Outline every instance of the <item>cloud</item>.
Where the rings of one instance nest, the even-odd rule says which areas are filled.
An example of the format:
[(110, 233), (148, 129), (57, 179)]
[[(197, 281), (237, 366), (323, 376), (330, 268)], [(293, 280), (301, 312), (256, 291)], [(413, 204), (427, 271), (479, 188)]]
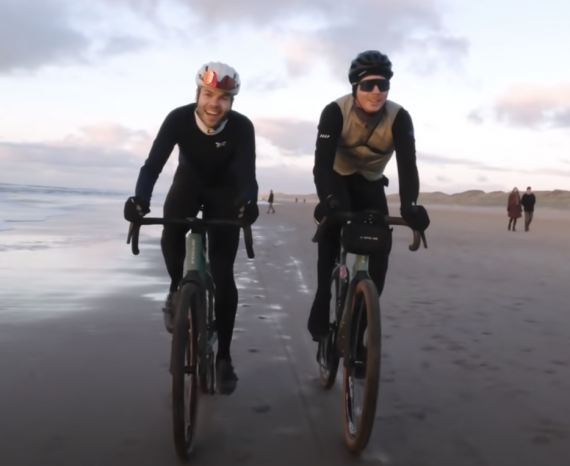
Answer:
[[(392, 55), (402, 52), (414, 53), (413, 68), (423, 73), (432, 71), (442, 64), (453, 65), (467, 54), (468, 46), (466, 39), (452, 35), (446, 29), (440, 9), (436, 0), (325, 0), (272, 2), (265, 0), (171, 0), (167, 2), (155, 0), (99, 0), (86, 4), (69, 0), (1, 0), (0, 5), (0, 73), (34, 70), (50, 64), (88, 63), (92, 58), (136, 51), (148, 44), (144, 39), (121, 30), (112, 23), (125, 8), (152, 24), (164, 35), (171, 36), (173, 28), (179, 30), (179, 26), (163, 24), (161, 11), (166, 3), (179, 8), (186, 8), (191, 18), (185, 18), (194, 37), (199, 29), (201, 37), (216, 40), (226, 28), (255, 30), (263, 40), (271, 40), (284, 55), (290, 75), (302, 75), (319, 62), (325, 62), (344, 80), (349, 61), (359, 52), (371, 48), (379, 48)], [(282, 86), (282, 81), (275, 79), (264, 83), (268, 89)], [(404, 67), (401, 63), (396, 67), (396, 72)], [(98, 19), (104, 19), (110, 24), (104, 24)]]
[(0, 163), (3, 168), (0, 178), (0, 182), (4, 182), (42, 185), (47, 184), (71, 187), (118, 189), (133, 189), (138, 170), (142, 164), (141, 159), (126, 151), (118, 149), (110, 149), (104, 150), (97, 147), (86, 147), (61, 144), (35, 143), (0, 143)]
[(449, 178), (439, 175), (440, 176), (436, 176), (436, 180), (440, 182), (447, 183), (451, 182), (453, 181)]
[(489, 181), (488, 177), (480, 174), (480, 175), (477, 176), (477, 181), (481, 183), (488, 183)]
[(542, 126), (561, 128), (570, 128), (570, 82), (551, 86), (544, 86), (528, 83), (513, 85), (497, 98), (493, 106), (495, 116), (500, 120), (512, 126), (531, 128)]
[(302, 75), (312, 68), (313, 64), (323, 59), (333, 72), (344, 80), (351, 60), (361, 51), (369, 49), (379, 49), (393, 58), (396, 77), (399, 69), (404, 67), (392, 56), (401, 53), (409, 53), (414, 56), (412, 70), (422, 74), (434, 72), (441, 64), (448, 65), (458, 63), (468, 52), (467, 40), (449, 35), (445, 29), (441, 16), (434, 2), (417, 0), (404, 0), (396, 2), (391, 0), (347, 0), (345, 1), (307, 3), (305, 14), (313, 13), (324, 19), (323, 24), (313, 30), (296, 30), (293, 34), (287, 29), (285, 33), (273, 32), (273, 40), (281, 49), (287, 58), (289, 72), (294, 75)]
[(69, 23), (68, 13), (63, 3), (52, 0), (35, 1), (31, 0), (3, 0), (0, 4), (0, 71), (11, 71), (17, 69), (32, 69), (43, 65), (66, 60), (79, 60), (84, 50), (88, 48), (89, 42), (84, 33), (73, 28)]
[(139, 50), (147, 46), (149, 42), (141, 38), (124, 35), (117, 35), (110, 38), (103, 46), (100, 52), (101, 55), (119, 55)]
[[(99, 40), (92, 39), (88, 34), (89, 28), (80, 24), (80, 20), (76, 3), (69, 0), (1, 0), (0, 5), (0, 74), (35, 70), (44, 66), (56, 64), (87, 63), (94, 57), (120, 54), (140, 49), (146, 42), (139, 38), (125, 34), (112, 34)], [(94, 22), (91, 17), (89, 21)]]
[(499, 171), (513, 171), (510, 169), (499, 167), (491, 166), (481, 162), (463, 158), (455, 157), (450, 157), (426, 153), (418, 153), (417, 158), (418, 162), (426, 162), (431, 164), (446, 165), (461, 165), (482, 170)]
[(484, 119), (481, 108), (470, 112), (467, 117), (467, 120), (475, 124), (482, 124), (484, 121)]
[[(455, 66), (467, 55), (469, 45), (467, 39), (448, 33), (439, 4), (436, 0), (291, 0), (276, 2), (261, 0), (195, 0), (191, 2), (177, 0), (178, 4), (186, 6), (195, 20), (192, 30), (200, 29), (202, 36), (207, 33), (214, 41), (221, 30), (242, 28), (255, 31), (265, 40), (272, 41), (285, 56), (289, 73), (293, 76), (303, 75), (318, 62), (324, 61), (340, 77), (344, 80), (350, 62), (356, 54), (364, 50), (377, 48), (390, 55), (409, 51), (414, 55), (413, 69), (421, 73), (434, 72), (441, 64)], [(158, 4), (150, 0), (121, 0), (136, 11), (148, 11)], [(120, 0), (112, 0), (116, 5)]]
[(132, 165), (132, 154), (119, 149), (104, 149), (94, 146), (83, 147), (78, 145), (60, 143), (56, 144), (44, 143), (20, 143), (0, 142), (0, 160), (4, 163), (25, 163), (35, 167), (52, 167), (56, 166), (72, 168), (79, 167), (86, 170), (105, 167), (112, 168), (119, 168)]
[[(132, 191), (142, 165), (153, 141), (152, 135), (145, 131), (137, 130), (113, 123), (105, 122), (99, 124), (81, 127), (60, 140), (25, 143), (0, 141), (0, 182), (31, 184), (47, 184), (59, 186), (112, 189)], [(290, 192), (314, 192), (312, 170), (282, 162), (272, 166), (257, 166), (257, 175), (260, 189)], [(307, 138), (303, 145), (303, 134), (307, 134), (307, 122), (285, 121), (266, 119), (255, 126), (262, 129), (263, 137), (267, 137), (283, 151), (295, 157), (295, 161), (302, 161), (301, 153), (306, 150)], [(155, 193), (168, 191), (171, 180), (178, 161), (176, 149), (172, 154), (155, 187)], [(317, 130), (312, 123), (311, 136), (314, 145)], [(286, 139), (286, 134), (294, 134), (302, 137)], [(262, 152), (258, 157), (258, 162), (265, 158)]]
[(309, 155), (314, 153), (316, 143), (317, 129), (317, 123), (303, 120), (268, 118), (259, 118), (254, 120), (255, 127), (257, 136), (265, 138), (287, 155), (296, 156)]
[(296, 167), (273, 166), (271, 167), (260, 167), (256, 169), (258, 183), (260, 192), (266, 192), (272, 189), (277, 192), (303, 194), (315, 193), (315, 187), (312, 172), (311, 170), (306, 170)]
[[(314, 154), (317, 130), (317, 123), (313, 121), (299, 120), (284, 118), (259, 118), (254, 120), (257, 136), (268, 140), (286, 156), (306, 156)], [(516, 166), (506, 167), (492, 165), (476, 160), (458, 157), (452, 157), (422, 152), (418, 152), (417, 157), (418, 162), (444, 166), (449, 165), (462, 166), (485, 172), (508, 173), (518, 173), (553, 176), (570, 176), (570, 170), (551, 168), (524, 169)], [(478, 175), (478, 182), (488, 182), (486, 176)], [(438, 180), (446, 183), (446, 180)], [(569, 164), (565, 159), (564, 163)]]
[(422, 177), (420, 191), (423, 193), (438, 192), (442, 192), (447, 194), (462, 193), (466, 191), (479, 190), (489, 193), (495, 191), (503, 191), (506, 189), (505, 185), (498, 183), (488, 183), (472, 182), (454, 183), (443, 186), (436, 183), (424, 182)]
[[(26, 143), (0, 141), (0, 164), (3, 168), (0, 175), (0, 181), (39, 184), (50, 181), (55, 184), (78, 187), (126, 189), (133, 190), (139, 170), (143, 163), (152, 142), (149, 134), (144, 131), (139, 131), (108, 123), (84, 127), (60, 140)], [(177, 163), (174, 153), (165, 172), (171, 172), (173, 163)]]
[[(134, 130), (117, 125), (107, 123), (81, 128), (62, 140), (33, 143), (17, 143), (0, 141), (0, 182), (90, 188), (114, 189), (132, 192), (142, 165), (152, 142), (147, 132)], [(280, 164), (275, 166), (259, 166), (256, 171), (261, 191), (272, 189), (283, 192), (313, 193), (314, 189), (312, 170)], [(154, 193), (166, 192), (169, 188), (178, 159), (174, 150), (155, 187)]]
[(253, 80), (248, 80), (243, 86), (243, 92), (268, 92), (273, 91), (287, 87), (288, 83), (287, 80), (281, 77), (266, 78), (261, 78)]
[[(131, 145), (140, 146), (141, 144), (149, 147), (151, 142), (151, 137), (148, 132), (140, 130), (133, 130), (124, 126), (112, 123), (102, 123), (94, 125), (84, 126), (78, 129), (79, 134), (89, 143), (98, 146), (112, 146), (117, 147), (125, 145)], [(76, 139), (72, 136), (69, 136), (68, 139)], [(135, 148), (135, 152), (140, 152)]]
[(516, 166), (510, 167), (500, 167), (486, 164), (482, 162), (463, 158), (449, 157), (439, 155), (423, 153), (418, 153), (417, 158), (418, 162), (425, 162), (430, 164), (445, 165), (459, 165), (483, 171), (494, 172), (520, 173), (534, 175), (561, 176), (570, 176), (570, 170), (566, 170), (546, 167), (547, 168), (525, 169)]

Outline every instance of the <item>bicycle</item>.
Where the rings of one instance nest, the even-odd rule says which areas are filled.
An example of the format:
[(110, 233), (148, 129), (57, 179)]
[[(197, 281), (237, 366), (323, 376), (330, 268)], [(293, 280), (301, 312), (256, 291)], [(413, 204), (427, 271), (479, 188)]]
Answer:
[(214, 317), (214, 293), (215, 289), (206, 252), (206, 231), (209, 226), (240, 226), (244, 232), (244, 240), (249, 260), (254, 258), (253, 241), (251, 226), (236, 220), (206, 220), (194, 217), (185, 219), (143, 218), (135, 223), (130, 224), (127, 244), (132, 243), (132, 253), (139, 255), (139, 234), (141, 225), (171, 225), (191, 227), (186, 239), (186, 253), (183, 278), (179, 285), (173, 321), (170, 367), (169, 371), (172, 377), (172, 416), (175, 450), (180, 459), (187, 460), (193, 448), (198, 406), (198, 384), (202, 394), (214, 395), (215, 391), (215, 367), (214, 346), (217, 340), (217, 334)]
[[(391, 248), (390, 225), (409, 226), (402, 218), (386, 216), (379, 212), (369, 210), (361, 212), (335, 212), (330, 219), (325, 218), (320, 222), (312, 241), (318, 243), (326, 226), (333, 222), (341, 222), (341, 244), (331, 278), (333, 304), (330, 308), (328, 337), (321, 340), (318, 344), (317, 360), (319, 364), (321, 386), (327, 390), (334, 385), (341, 357), (343, 361), (342, 394), (343, 404), (342, 416), (345, 442), (349, 451), (358, 454), (367, 446), (373, 429), (379, 388), (381, 355), (381, 328), (379, 294), (368, 273), (369, 254), (384, 249), (389, 252), (385, 243)], [(412, 251), (418, 251), (421, 240), (427, 249), (425, 233), (413, 230), (413, 243), (408, 247)], [(363, 380), (364, 390), (362, 406), (355, 406), (355, 386)], [(346, 259), (348, 252), (356, 255), (351, 276), (346, 264)]]

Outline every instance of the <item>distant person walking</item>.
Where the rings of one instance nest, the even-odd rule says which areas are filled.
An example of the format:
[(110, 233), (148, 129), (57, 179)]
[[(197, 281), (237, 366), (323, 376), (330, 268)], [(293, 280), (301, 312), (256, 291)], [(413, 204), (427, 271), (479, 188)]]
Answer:
[(512, 226), (512, 231), (516, 231), (516, 225), (518, 218), (522, 217), (522, 210), (521, 197), (517, 187), (515, 187), (508, 197), (508, 201), (507, 210), (509, 219), (508, 230), (511, 231)]
[(530, 186), (528, 186), (526, 192), (522, 197), (521, 202), (524, 209), (525, 227), (525, 231), (529, 231), (529, 226), (533, 219), (535, 203), (536, 203), (536, 198)]
[(275, 213), (275, 210), (273, 206), (274, 198), (274, 194), (272, 190), (270, 190), (269, 198), (268, 199), (269, 207), (267, 213), (268, 215), (271, 211), (271, 213)]

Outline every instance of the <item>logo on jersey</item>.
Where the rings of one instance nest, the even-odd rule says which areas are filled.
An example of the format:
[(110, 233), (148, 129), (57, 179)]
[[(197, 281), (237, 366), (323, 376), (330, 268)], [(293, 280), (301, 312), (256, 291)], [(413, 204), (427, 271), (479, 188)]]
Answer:
[(226, 141), (222, 141), (224, 142), (218, 142), (214, 143), (216, 144), (216, 148), (225, 147), (226, 145)]
[(319, 138), (321, 138), (325, 139), (330, 138), (330, 135), (326, 134), (321, 134), (320, 133)]

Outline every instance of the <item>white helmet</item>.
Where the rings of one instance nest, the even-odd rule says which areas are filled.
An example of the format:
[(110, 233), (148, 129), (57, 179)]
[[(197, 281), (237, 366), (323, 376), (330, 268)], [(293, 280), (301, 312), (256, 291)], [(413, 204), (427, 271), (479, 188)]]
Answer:
[(198, 87), (205, 87), (216, 88), (223, 91), (232, 96), (236, 96), (239, 92), (241, 83), (239, 75), (234, 68), (226, 64), (218, 62), (210, 62), (203, 65), (198, 71), (196, 77), (196, 83)]

